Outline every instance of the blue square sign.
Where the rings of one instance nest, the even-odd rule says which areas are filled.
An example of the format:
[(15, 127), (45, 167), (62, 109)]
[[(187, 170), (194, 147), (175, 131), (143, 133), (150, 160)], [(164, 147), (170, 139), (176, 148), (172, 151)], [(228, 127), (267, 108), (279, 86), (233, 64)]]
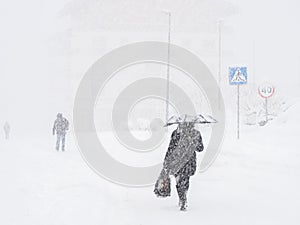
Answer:
[(232, 85), (242, 85), (247, 83), (247, 67), (229, 67), (229, 84)]

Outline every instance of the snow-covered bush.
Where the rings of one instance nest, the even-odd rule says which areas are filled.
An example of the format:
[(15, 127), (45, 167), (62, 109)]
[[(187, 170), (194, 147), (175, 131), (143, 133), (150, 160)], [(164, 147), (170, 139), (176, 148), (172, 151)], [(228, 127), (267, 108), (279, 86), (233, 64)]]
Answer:
[[(266, 121), (266, 117), (268, 120), (272, 120), (279, 116), (283, 112), (288, 108), (286, 102), (280, 95), (278, 92), (275, 92), (273, 96), (267, 99), (267, 101), (258, 94), (258, 86), (254, 84), (250, 84), (243, 86), (240, 90), (240, 96), (241, 114), (244, 124), (249, 125), (255, 125), (257, 124), (264, 125)], [(267, 105), (267, 111), (266, 110), (266, 103)]]

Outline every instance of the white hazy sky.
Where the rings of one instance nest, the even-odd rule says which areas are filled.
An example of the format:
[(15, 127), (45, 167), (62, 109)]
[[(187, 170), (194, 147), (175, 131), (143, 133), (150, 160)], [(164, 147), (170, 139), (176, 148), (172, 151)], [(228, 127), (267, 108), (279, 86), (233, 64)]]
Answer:
[[(53, 80), (59, 81), (65, 74), (59, 74), (61, 70), (49, 61), (49, 39), (68, 28), (72, 22), (68, 17), (60, 17), (59, 13), (68, 1), (55, 0), (49, 1), (44, 0), (12, 1), (2, 1), (0, 3), (0, 58), (1, 62), (0, 71), (0, 103), (1, 107), (0, 118), (0, 124), (7, 120), (23, 121), (27, 118), (32, 121), (37, 114), (49, 113), (44, 118), (50, 118), (56, 109), (52, 109), (48, 102), (53, 102), (53, 98), (60, 97), (53, 92)], [(239, 64), (245, 61), (249, 62), (257, 83), (267, 80), (287, 93), (287, 96), (293, 97), (299, 95), (300, 75), (300, 28), (299, 24), (300, 18), (300, 2), (296, 0), (281, 1), (277, 0), (230, 0), (231, 5), (238, 11), (234, 15), (224, 18), (223, 48), (225, 56), (227, 50), (231, 50), (235, 54), (223, 59), (223, 67), (233, 64)], [(207, 6), (218, 7), (223, 5), (225, 1), (203, 1)], [(138, 14), (142, 5), (141, 0), (136, 7), (133, 1), (127, 1), (132, 3), (132, 10)], [(160, 1), (162, 5), (162, 10), (172, 6), (172, 1)], [(76, 0), (75, 3), (80, 5), (90, 4), (97, 1), (86, 1)], [(180, 4), (185, 5), (195, 1), (175, 1), (180, 12)], [(114, 16), (113, 8), (108, 8), (107, 13)], [(49, 67), (58, 73), (54, 74), (49, 73)], [(210, 11), (207, 15), (214, 15), (214, 11)], [(28, 126), (28, 122), (24, 122), (24, 127)], [(115, 5), (119, 1), (112, 1)], [(102, 8), (105, 13), (106, 8)], [(160, 7), (159, 3), (156, 8)]]

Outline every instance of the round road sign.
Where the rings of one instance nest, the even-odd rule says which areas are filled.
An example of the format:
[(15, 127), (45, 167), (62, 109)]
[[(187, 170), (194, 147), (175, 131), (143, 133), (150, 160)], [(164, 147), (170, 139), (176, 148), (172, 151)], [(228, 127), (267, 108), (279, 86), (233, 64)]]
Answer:
[(258, 91), (260, 96), (264, 98), (268, 98), (272, 96), (273, 95), (275, 90), (274, 86), (268, 83), (263, 83), (263, 84), (259, 86)]

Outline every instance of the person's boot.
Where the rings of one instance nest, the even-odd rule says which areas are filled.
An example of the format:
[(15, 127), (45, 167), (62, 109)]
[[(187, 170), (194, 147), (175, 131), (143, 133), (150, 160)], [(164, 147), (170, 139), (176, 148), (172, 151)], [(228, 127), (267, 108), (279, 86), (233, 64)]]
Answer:
[(187, 210), (187, 206), (186, 203), (183, 203), (180, 208), (180, 211), (186, 211)]
[(187, 202), (186, 193), (184, 193), (184, 195), (182, 199), (181, 201), (180, 199), (180, 211), (186, 211), (187, 209)]
[(187, 209), (187, 205), (186, 201), (184, 201), (181, 203), (180, 210), (181, 211), (186, 211)]
[(181, 201), (180, 210), (181, 211), (186, 211), (187, 209), (187, 202), (185, 201)]

